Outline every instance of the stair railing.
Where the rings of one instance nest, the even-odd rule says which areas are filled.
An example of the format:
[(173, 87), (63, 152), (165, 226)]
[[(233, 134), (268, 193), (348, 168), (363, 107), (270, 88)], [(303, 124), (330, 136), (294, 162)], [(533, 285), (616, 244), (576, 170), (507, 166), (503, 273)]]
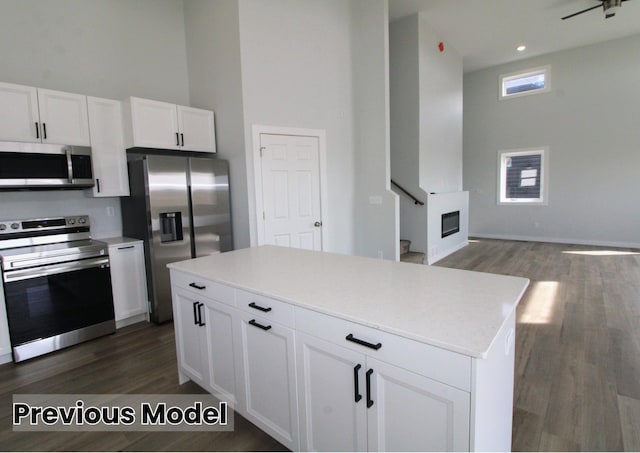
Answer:
[(425, 203), (421, 201), (396, 182), (392, 179), (391, 178), (391, 183), (395, 186), (406, 195), (413, 200), (415, 205), (423, 206)]

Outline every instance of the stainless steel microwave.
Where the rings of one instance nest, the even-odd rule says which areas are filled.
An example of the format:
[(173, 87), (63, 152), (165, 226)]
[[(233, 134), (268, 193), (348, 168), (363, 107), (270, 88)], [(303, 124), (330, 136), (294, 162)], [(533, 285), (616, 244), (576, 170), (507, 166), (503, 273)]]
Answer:
[(33, 143), (7, 142), (0, 142), (0, 189), (54, 189), (87, 188), (94, 186), (90, 147)]

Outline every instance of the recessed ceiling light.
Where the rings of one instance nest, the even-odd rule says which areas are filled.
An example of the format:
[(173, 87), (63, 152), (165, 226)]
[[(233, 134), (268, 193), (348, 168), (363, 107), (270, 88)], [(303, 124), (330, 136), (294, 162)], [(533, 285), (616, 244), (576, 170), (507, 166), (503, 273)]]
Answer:
[(522, 52), (526, 50), (526, 46), (524, 45), (520, 45), (515, 49), (519, 52)]

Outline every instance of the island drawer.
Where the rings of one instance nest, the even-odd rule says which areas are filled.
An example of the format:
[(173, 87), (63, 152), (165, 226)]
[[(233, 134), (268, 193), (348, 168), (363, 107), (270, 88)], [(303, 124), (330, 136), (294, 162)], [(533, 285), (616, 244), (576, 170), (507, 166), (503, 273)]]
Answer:
[(210, 280), (195, 276), (194, 275), (173, 270), (171, 270), (171, 283), (176, 286), (186, 289), (192, 292), (218, 301), (230, 305), (234, 306), (234, 288), (214, 282)]
[(471, 358), (467, 356), (423, 343), (397, 335), (385, 332), (350, 321), (295, 306), (295, 317), (296, 329), (346, 348), (353, 350), (441, 382), (468, 392), (471, 392)]
[(264, 296), (256, 294), (251, 292), (238, 289), (236, 292), (236, 306), (240, 309), (256, 316), (276, 322), (288, 327), (294, 327), (294, 318), (293, 307), (289, 304)]

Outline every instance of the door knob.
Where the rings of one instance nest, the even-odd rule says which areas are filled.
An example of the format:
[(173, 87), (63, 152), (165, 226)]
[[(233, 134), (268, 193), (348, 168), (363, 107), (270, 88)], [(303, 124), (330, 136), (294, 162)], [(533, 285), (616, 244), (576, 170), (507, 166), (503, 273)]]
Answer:
[(322, 222), (318, 221), (317, 220), (314, 224), (315, 227), (320, 227), (322, 226)]

